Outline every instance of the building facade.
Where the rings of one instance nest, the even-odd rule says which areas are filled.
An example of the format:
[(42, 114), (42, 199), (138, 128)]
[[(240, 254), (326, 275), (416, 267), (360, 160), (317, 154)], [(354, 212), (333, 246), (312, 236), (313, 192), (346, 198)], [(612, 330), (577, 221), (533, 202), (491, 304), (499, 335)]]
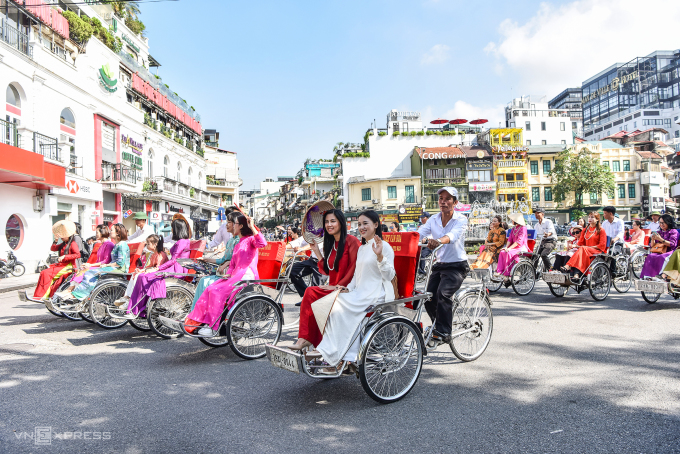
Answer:
[(506, 128), (523, 128), (524, 145), (569, 144), (573, 143), (575, 136), (581, 127), (581, 119), (572, 117), (572, 109), (550, 109), (545, 97), (539, 97), (524, 96), (512, 100), (505, 108)]
[(458, 147), (434, 147), (430, 148), (416, 147), (412, 153), (411, 166), (413, 176), (417, 176), (421, 179), (422, 191), (422, 200), (426, 210), (438, 210), (438, 196), (437, 191), (443, 187), (455, 187), (458, 191), (458, 200), (464, 203), (468, 203), (468, 183), (466, 179), (466, 154)]
[(480, 139), (480, 143), (488, 147), (493, 155), (493, 170), (496, 182), (496, 193), (499, 201), (529, 201), (529, 188), (527, 176), (528, 168), (527, 153), (529, 149), (524, 143), (522, 128), (491, 128)]

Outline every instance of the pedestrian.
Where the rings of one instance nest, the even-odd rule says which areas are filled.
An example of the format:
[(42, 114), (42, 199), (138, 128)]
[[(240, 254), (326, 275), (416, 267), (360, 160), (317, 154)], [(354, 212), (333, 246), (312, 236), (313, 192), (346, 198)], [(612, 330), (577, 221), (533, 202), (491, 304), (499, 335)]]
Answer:
[(153, 228), (149, 225), (148, 221), (148, 217), (145, 212), (137, 212), (133, 217), (137, 229), (128, 239), (128, 243), (145, 242), (148, 236), (154, 233)]
[(545, 219), (545, 210), (540, 207), (536, 207), (533, 211), (538, 222), (534, 226), (536, 238), (541, 240), (536, 251), (536, 260), (541, 259), (543, 262), (543, 269), (548, 272), (551, 268), (550, 261), (548, 257), (556, 245), (557, 235), (553, 222), (549, 219)]
[(399, 223), (395, 222), (391, 222), (390, 226), (389, 227), (389, 232), (398, 232), (400, 231), (400, 227)]

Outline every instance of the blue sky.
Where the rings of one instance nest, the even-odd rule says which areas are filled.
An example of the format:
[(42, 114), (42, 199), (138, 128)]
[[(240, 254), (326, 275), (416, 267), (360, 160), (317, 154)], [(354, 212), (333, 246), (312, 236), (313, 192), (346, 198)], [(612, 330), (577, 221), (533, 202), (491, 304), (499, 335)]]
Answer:
[[(611, 64), (660, 49), (680, 48), (670, 29), (652, 37), (633, 36), (637, 0), (539, 1), (529, 0), (474, 2), (453, 0), (423, 1), (274, 1), (240, 2), (208, 0), (182, 0), (174, 2), (140, 4), (152, 55), (163, 65), (159, 70), (165, 82), (201, 114), (203, 127), (219, 129), (221, 147), (238, 153), (243, 189), (252, 189), (262, 178), (295, 174), (306, 157), (330, 157), (335, 142), (360, 142), (374, 118), (380, 127), (385, 127), (385, 115), (392, 109), (421, 111), (426, 121), (438, 117), (487, 118), (497, 125), (502, 118), (502, 107), (514, 97), (524, 94), (555, 96), (563, 89), (578, 84)], [(650, 8), (672, 9), (668, 24), (679, 18), (676, 6), (670, 0), (647, 0)]]

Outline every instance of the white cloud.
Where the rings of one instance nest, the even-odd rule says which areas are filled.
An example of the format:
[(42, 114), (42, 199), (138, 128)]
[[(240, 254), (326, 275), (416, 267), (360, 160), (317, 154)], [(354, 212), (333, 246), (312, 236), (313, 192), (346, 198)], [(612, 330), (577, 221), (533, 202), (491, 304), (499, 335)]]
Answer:
[[(535, 15), (522, 24), (507, 19), (500, 24), (499, 32), (502, 37), (498, 42), (490, 42), (484, 50), (498, 59), (497, 64), (502, 65), (496, 71), (506, 72), (509, 68), (520, 76), (519, 89), (526, 94), (546, 94), (550, 98), (567, 87), (578, 86), (585, 80), (617, 62), (626, 62), (657, 50), (672, 50), (680, 47), (677, 32), (673, 24), (680, 23), (680, 11), (677, 0), (647, 0), (642, 3), (638, 0), (579, 0), (558, 7), (547, 3), (542, 3)], [(658, 23), (645, 21), (650, 13), (657, 18)]]
[(449, 53), (450, 47), (444, 44), (436, 44), (424, 54), (421, 60), (421, 64), (427, 65), (432, 64), (437, 64), (445, 62), (449, 57)]

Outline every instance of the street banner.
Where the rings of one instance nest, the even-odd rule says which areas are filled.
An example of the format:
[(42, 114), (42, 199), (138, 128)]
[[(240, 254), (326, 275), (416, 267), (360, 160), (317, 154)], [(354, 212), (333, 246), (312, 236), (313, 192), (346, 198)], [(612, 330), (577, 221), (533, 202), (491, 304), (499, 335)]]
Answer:
[(413, 221), (417, 222), (420, 218), (422, 214), (422, 207), (419, 205), (401, 205), (399, 208), (399, 219), (401, 223), (406, 222)]

